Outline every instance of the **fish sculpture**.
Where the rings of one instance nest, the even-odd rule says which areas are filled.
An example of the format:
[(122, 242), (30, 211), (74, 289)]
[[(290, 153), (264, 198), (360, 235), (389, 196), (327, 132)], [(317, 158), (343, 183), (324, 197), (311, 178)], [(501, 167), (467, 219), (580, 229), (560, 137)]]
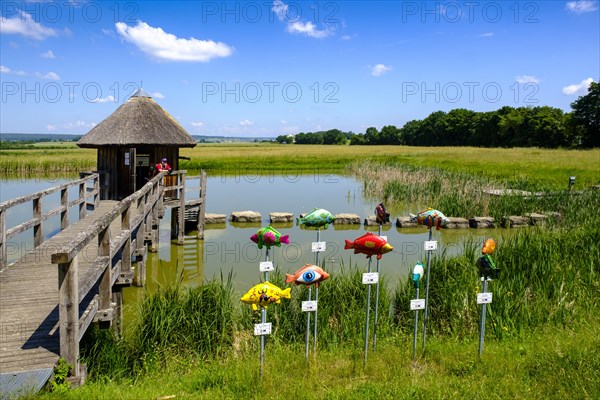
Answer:
[(345, 245), (344, 249), (354, 249), (354, 254), (361, 253), (366, 254), (368, 259), (373, 255), (377, 255), (377, 259), (381, 259), (383, 254), (387, 253), (393, 250), (393, 246), (389, 244), (386, 240), (381, 237), (370, 232), (367, 233), (353, 241), (345, 240)]
[(319, 209), (315, 208), (309, 213), (303, 217), (296, 219), (298, 225), (304, 225), (308, 227), (314, 227), (318, 228), (323, 227), (327, 230), (328, 225), (336, 220), (335, 216), (328, 211), (324, 209)]
[(289, 299), (291, 298), (291, 288), (282, 289), (267, 281), (254, 286), (245, 294), (239, 299), (243, 302), (251, 305), (253, 310), (256, 311), (259, 307), (267, 308), (271, 303), (280, 304), (282, 298)]
[(496, 242), (492, 238), (488, 238), (484, 243), (482, 249), (482, 253), (485, 255), (490, 255), (494, 253), (495, 251), (496, 246)]
[(390, 215), (387, 211), (383, 203), (379, 203), (376, 207), (375, 210), (376, 220), (378, 224), (381, 224), (390, 223)]
[(500, 270), (495, 264), (491, 256), (494, 252), (496, 247), (496, 243), (491, 237), (484, 242), (482, 249), (482, 256), (476, 261), (476, 265), (477, 265), (481, 276), (487, 279), (497, 279), (499, 276)]
[(303, 285), (308, 286), (314, 284), (318, 288), (320, 282), (324, 281), (330, 277), (330, 275), (318, 266), (310, 264), (306, 264), (306, 265), (297, 270), (292, 274), (286, 274), (286, 283), (295, 283), (295, 285)]
[(416, 220), (416, 222), (421, 225), (424, 225), (430, 228), (434, 226), (436, 227), (436, 230), (440, 230), (440, 228), (444, 226), (448, 223), (448, 219), (441, 211), (430, 208), (428, 208), (425, 210), (420, 212), (416, 215), (412, 214), (409, 214), (411, 222)]
[(258, 248), (262, 249), (263, 245), (269, 248), (274, 245), (281, 248), (281, 243), (289, 244), (289, 236), (287, 235), (282, 236), (279, 232), (270, 226), (268, 226), (258, 230), (255, 234), (250, 237), (251, 241), (252, 241), (258, 244)]

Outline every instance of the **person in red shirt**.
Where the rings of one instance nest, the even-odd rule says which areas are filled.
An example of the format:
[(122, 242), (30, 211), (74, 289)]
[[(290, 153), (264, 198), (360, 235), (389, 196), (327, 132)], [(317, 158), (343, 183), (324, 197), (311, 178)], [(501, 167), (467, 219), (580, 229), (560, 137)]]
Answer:
[(156, 168), (157, 173), (160, 172), (165, 171), (169, 173), (171, 171), (171, 167), (170, 166), (167, 162), (167, 158), (165, 158), (163, 157), (160, 163), (156, 164), (155, 168)]

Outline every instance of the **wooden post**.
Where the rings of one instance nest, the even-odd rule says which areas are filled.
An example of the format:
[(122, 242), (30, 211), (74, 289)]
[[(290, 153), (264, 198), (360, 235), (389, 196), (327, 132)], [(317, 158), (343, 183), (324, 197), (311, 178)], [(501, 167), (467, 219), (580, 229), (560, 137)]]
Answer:
[(206, 173), (203, 169), (201, 172), (201, 176), (200, 180), (201, 186), (200, 192), (201, 204), (199, 205), (197, 221), (198, 221), (197, 230), (198, 231), (197, 238), (200, 239), (204, 239), (205, 220), (206, 204)]
[(58, 265), (59, 297), (59, 316), (60, 338), (60, 356), (74, 366), (75, 375), (79, 375), (79, 318), (78, 277), (78, 256), (75, 256), (70, 262)]
[(100, 277), (98, 310), (96, 319), (100, 324), (101, 329), (110, 327), (112, 319), (112, 309), (111, 302), (112, 284), (111, 279), (112, 267), (112, 263), (110, 251), (110, 239), (111, 241), (110, 225), (99, 233), (98, 240), (98, 257), (109, 257), (108, 263)]
[(94, 207), (96, 210), (99, 206), (100, 196), (100, 174), (99, 174), (93, 179), (95, 195), (94, 196)]
[(86, 182), (83, 182), (79, 184), (79, 198), (80, 202), (79, 207), (79, 218), (80, 220), (84, 218), (87, 214), (87, 200), (85, 194), (86, 196)]
[(33, 226), (34, 232), (34, 247), (36, 248), (42, 244), (44, 240), (43, 224), (42, 205), (42, 199), (41, 195), (33, 199), (33, 218), (39, 221)]
[(61, 206), (65, 208), (60, 212), (61, 223), (61, 230), (63, 230), (67, 228), (69, 224), (68, 215), (68, 188), (64, 187), (66, 188), (61, 189)]
[[(150, 252), (158, 252), (159, 244), (159, 218), (158, 214), (159, 210), (159, 203), (161, 206), (163, 201), (162, 194), (164, 191), (161, 194), (158, 184), (154, 184), (152, 189), (153, 199), (157, 196), (161, 196), (157, 201), (153, 203), (152, 208), (152, 219), (151, 217), (152, 224), (151, 239)], [(165, 178), (163, 177), (161, 181)]]
[(125, 209), (121, 214), (121, 230), (130, 232), (123, 246), (121, 256), (121, 272), (119, 277), (117, 281), (120, 284), (130, 285), (133, 279), (133, 275), (131, 265), (132, 264), (131, 259), (132, 252), (131, 245), (131, 209), (132, 207), (130, 202)]
[(178, 244), (181, 245), (184, 243), (185, 221), (185, 181), (186, 175), (183, 171), (180, 175), (179, 190), (179, 200), (180, 202), (178, 220), (178, 230), (177, 234)]
[(6, 267), (7, 263), (7, 256), (6, 235), (6, 212), (4, 209), (0, 209), (0, 270)]
[(143, 219), (137, 231), (136, 236), (136, 252), (137, 256), (136, 275), (135, 285), (139, 287), (144, 286), (145, 282), (145, 270), (146, 264), (145, 245), (146, 219), (144, 215), (144, 208), (146, 195), (140, 196), (137, 200), (137, 211), (138, 215), (142, 215)]

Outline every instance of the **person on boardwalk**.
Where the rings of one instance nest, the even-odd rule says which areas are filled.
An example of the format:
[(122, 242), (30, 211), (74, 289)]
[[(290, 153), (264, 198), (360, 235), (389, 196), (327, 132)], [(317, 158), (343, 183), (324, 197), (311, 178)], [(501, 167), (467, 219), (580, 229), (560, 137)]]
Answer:
[(163, 157), (160, 163), (156, 164), (155, 168), (156, 168), (157, 173), (164, 171), (168, 173), (172, 172), (171, 171), (171, 168), (169, 164), (167, 162), (167, 158)]

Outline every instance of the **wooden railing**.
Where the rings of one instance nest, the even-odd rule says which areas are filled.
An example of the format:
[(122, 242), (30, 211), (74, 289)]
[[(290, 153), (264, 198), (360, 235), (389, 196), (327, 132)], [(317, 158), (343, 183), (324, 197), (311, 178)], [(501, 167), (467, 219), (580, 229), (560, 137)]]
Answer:
[[(60, 355), (75, 367), (75, 373), (79, 375), (79, 342), (91, 322), (96, 321), (105, 327), (110, 326), (116, 313), (113, 307), (113, 294), (119, 294), (122, 285), (129, 285), (133, 282), (132, 255), (138, 261), (145, 256), (144, 242), (147, 236), (146, 231), (158, 226), (158, 213), (163, 201), (163, 186), (160, 184), (165, 173), (159, 173), (139, 190), (121, 201), (107, 213), (88, 227), (87, 230), (52, 254), (51, 261), (58, 266), (60, 349)], [(98, 241), (98, 253), (85, 274), (78, 278), (80, 253), (93, 239)], [(119, 229), (120, 233), (113, 238), (111, 234), (111, 224), (118, 219), (120, 223)], [(145, 273), (144, 269), (145, 261), (138, 263), (138, 280), (143, 281)], [(80, 305), (85, 298), (89, 299), (93, 294), (92, 300), (83, 304), (85, 311), (79, 316)], [(97, 294), (91, 291), (97, 287)]]
[[(180, 204), (173, 206), (179, 208), (177, 225), (180, 227), (177, 231), (177, 238), (178, 244), (184, 244), (185, 207), (190, 207), (199, 206), (198, 225), (198, 239), (203, 239), (205, 215), (206, 185), (206, 172), (202, 170), (200, 175), (192, 176), (187, 176), (187, 170), (172, 171), (166, 176), (178, 176), (176, 185), (164, 186), (165, 193), (169, 192), (176, 194), (172, 197)], [(199, 190), (198, 198), (187, 200), (186, 191)], [(200, 186), (188, 187), (186, 181), (200, 179)]]
[[(7, 256), (8, 241), (16, 235), (33, 228), (33, 237), (34, 247), (40, 246), (44, 240), (44, 221), (55, 215), (60, 214), (60, 230), (65, 229), (69, 224), (68, 212), (71, 207), (75, 206), (79, 206), (79, 219), (86, 217), (87, 210), (88, 198), (93, 196), (93, 200), (92, 204), (97, 208), (99, 201), (99, 178), (98, 174), (90, 174), (90, 175), (78, 180), (57, 186), (28, 195), (0, 203), (0, 271), (8, 265)], [(10, 228), (7, 227), (7, 213), (11, 208), (31, 201), (33, 212), (33, 217), (27, 221)], [(60, 206), (43, 213), (43, 198), (60, 191)], [(79, 185), (79, 195), (77, 199), (69, 202), (68, 193), (68, 188)], [(93, 184), (91, 188), (87, 186), (89, 183)]]

